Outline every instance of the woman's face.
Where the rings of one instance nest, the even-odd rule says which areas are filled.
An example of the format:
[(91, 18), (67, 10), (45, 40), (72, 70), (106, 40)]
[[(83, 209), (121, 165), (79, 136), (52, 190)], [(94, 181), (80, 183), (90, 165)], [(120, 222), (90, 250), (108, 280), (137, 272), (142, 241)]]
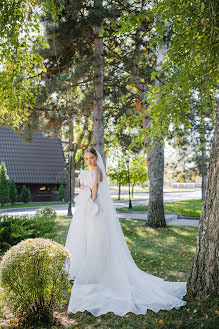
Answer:
[(97, 157), (92, 153), (90, 152), (85, 152), (84, 157), (85, 160), (87, 165), (89, 166), (87, 167), (91, 167), (91, 168), (96, 166)]

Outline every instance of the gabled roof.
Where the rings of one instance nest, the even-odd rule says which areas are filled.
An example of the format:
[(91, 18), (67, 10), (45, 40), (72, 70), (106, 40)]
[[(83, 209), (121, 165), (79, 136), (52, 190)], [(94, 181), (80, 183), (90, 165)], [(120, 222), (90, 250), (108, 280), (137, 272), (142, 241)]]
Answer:
[(65, 168), (66, 166), (60, 138), (45, 138), (41, 132), (33, 133), (33, 138), (30, 143), (26, 143), (19, 134), (9, 127), (0, 127), (0, 163), (4, 160), (9, 178), (14, 178), (15, 183), (38, 184), (62, 184), (66, 183), (66, 175)]

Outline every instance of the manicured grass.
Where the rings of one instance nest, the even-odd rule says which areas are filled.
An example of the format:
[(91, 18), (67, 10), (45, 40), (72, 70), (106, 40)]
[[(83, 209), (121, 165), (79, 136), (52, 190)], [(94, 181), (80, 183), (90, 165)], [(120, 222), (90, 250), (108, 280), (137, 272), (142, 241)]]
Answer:
[[(201, 213), (202, 205), (202, 200), (198, 199), (193, 199), (195, 200), (187, 200), (171, 202), (165, 202), (164, 207), (166, 212), (175, 212), (179, 214), (180, 216), (184, 216), (199, 217)], [(117, 208), (118, 211), (144, 211), (148, 210), (148, 206), (146, 205), (140, 205), (136, 206), (133, 206), (132, 210), (127, 207)]]
[[(195, 256), (197, 228), (193, 227), (188, 227), (168, 226), (168, 228), (156, 229), (145, 227), (142, 221), (127, 219), (121, 219), (120, 222), (128, 245), (135, 262), (139, 268), (152, 274), (173, 281), (186, 281)], [(94, 328), (111, 329), (193, 329), (212, 329), (217, 327), (216, 322), (218, 318), (216, 311), (216, 298), (211, 297), (201, 300), (186, 296), (187, 304), (178, 310), (174, 309), (170, 311), (161, 311), (157, 313), (150, 311), (145, 315), (136, 315), (129, 313), (122, 317), (116, 315), (111, 312), (97, 317), (92, 316), (89, 312), (78, 312), (75, 314), (66, 315), (66, 311), (70, 293), (66, 293), (66, 300), (63, 304), (63, 309), (55, 315), (60, 321), (60, 325), (53, 325), (50, 329), (63, 329), (67, 328), (74, 329), (90, 329)], [(57, 217), (57, 225), (55, 229), (57, 234), (55, 240), (60, 243), (64, 244), (66, 239), (68, 229), (71, 219), (64, 217)], [(0, 326), (3, 329), (8, 328), (14, 328), (13, 323), (7, 322), (7, 326)], [(33, 327), (33, 329), (48, 329), (48, 326)], [(13, 325), (9, 327), (8, 324)]]
[(202, 207), (203, 201), (199, 199), (195, 199), (193, 200), (189, 200), (177, 201), (169, 203), (165, 203), (165, 211), (172, 212), (177, 212), (179, 215), (184, 216), (189, 216), (198, 217), (200, 216)]
[[(134, 192), (147, 192), (149, 191), (149, 187), (145, 186), (147, 187), (136, 186), (135, 185)], [(110, 186), (110, 190), (113, 191), (117, 192), (118, 194), (118, 188), (119, 190), (118, 186)], [(129, 191), (129, 187), (127, 186), (122, 186), (121, 189), (121, 191), (127, 191), (125, 192)]]
[(13, 205), (11, 204), (7, 204), (3, 206), (0, 206), (0, 209), (17, 208), (36, 207), (42, 206), (42, 207), (54, 205), (65, 205), (68, 203), (64, 202), (43, 202), (39, 203), (35, 202), (37, 203), (26, 203), (28, 204), (22, 203), (17, 203)]

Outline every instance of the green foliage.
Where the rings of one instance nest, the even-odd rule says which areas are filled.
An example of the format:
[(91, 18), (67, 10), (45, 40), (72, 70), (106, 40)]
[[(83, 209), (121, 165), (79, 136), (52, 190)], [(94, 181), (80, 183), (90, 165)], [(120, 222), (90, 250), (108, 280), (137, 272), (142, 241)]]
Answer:
[[(213, 122), (216, 94), (216, 90), (218, 83), (218, 29), (216, 23), (217, 6), (215, 1), (207, 0), (203, 2), (199, 0), (192, 1), (178, 1), (165, 0), (155, 2), (149, 7), (147, 1), (141, 12), (135, 11), (135, 15), (130, 11), (125, 13), (112, 23), (115, 28), (114, 37), (118, 39), (118, 45), (114, 52), (119, 54), (122, 61), (128, 56), (121, 53), (121, 49), (125, 44), (119, 43), (121, 38), (128, 38), (128, 34), (133, 38), (138, 35), (136, 46), (138, 53), (135, 58), (132, 65), (127, 66), (124, 61), (124, 66), (130, 70), (134, 67), (134, 73), (143, 86), (143, 77), (138, 71), (138, 67), (149, 72), (149, 79), (145, 83), (145, 97), (149, 105), (145, 113), (150, 117), (150, 124), (145, 130), (144, 134), (161, 138), (165, 136), (171, 138), (173, 133), (179, 137), (182, 127), (186, 133), (193, 123), (194, 99), (195, 99), (199, 118), (206, 124), (210, 118)], [(130, 54), (133, 46), (130, 40), (128, 48), (126, 45), (126, 53)], [(156, 57), (163, 58), (163, 62), (156, 66)], [(139, 51), (144, 47), (146, 42), (147, 49), (142, 56)], [(148, 51), (150, 56), (145, 56)], [(136, 9), (139, 5), (135, 3)]]
[(18, 199), (17, 190), (13, 179), (12, 178), (9, 182), (9, 198), (11, 203), (14, 204), (17, 200)]
[(108, 171), (108, 175), (112, 181), (114, 181), (118, 182), (122, 185), (124, 185), (128, 183), (128, 172), (125, 164), (125, 160), (120, 160), (116, 168), (110, 168)]
[(146, 163), (146, 160), (144, 156), (140, 155), (136, 155), (132, 160), (130, 166), (130, 181), (133, 183), (143, 183), (147, 181), (148, 180), (147, 167), (145, 163)]
[(39, 94), (40, 88), (39, 81), (46, 70), (44, 63), (43, 57), (37, 53), (39, 47), (42, 49), (48, 48), (47, 42), (40, 34), (40, 18), (46, 9), (55, 17), (55, 5), (53, 0), (38, 1), (34, 0), (2, 0), (0, 8), (0, 38), (1, 42), (0, 53), (1, 70), (0, 75), (0, 97), (1, 101), (0, 108), (0, 124), (9, 124), (17, 128), (23, 122), (27, 120), (30, 109), (32, 109), (35, 103), (35, 94)]
[(23, 185), (20, 197), (20, 200), (25, 203), (28, 203), (30, 200), (30, 194), (29, 190), (26, 185)]
[(37, 210), (35, 214), (35, 217), (39, 217), (37, 218), (41, 217), (51, 219), (55, 219), (56, 217), (56, 211), (50, 207), (47, 206)]
[(0, 275), (1, 283), (7, 304), (11, 306), (13, 312), (29, 325), (33, 325), (45, 323), (49, 323), (52, 319), (54, 310), (58, 308), (62, 302), (63, 293), (69, 286), (69, 282), (67, 278), (67, 274), (64, 270), (64, 265), (70, 257), (69, 252), (61, 245), (48, 239), (38, 238), (33, 239), (27, 239), (14, 246), (6, 252), (2, 259), (0, 267)]
[(111, 180), (114, 181), (118, 182), (120, 185), (124, 185), (128, 184), (128, 183), (130, 179), (130, 182), (133, 186), (133, 188), (136, 183), (143, 183), (147, 181), (148, 177), (147, 172), (147, 168), (145, 164), (145, 160), (144, 156), (140, 155), (135, 155), (137, 156), (134, 156), (129, 165), (129, 180), (128, 179), (128, 170), (127, 165), (124, 158), (118, 162), (118, 163), (117, 167), (108, 169), (108, 174)]
[(7, 171), (4, 162), (2, 162), (0, 168), (0, 202), (2, 206), (6, 203), (8, 202), (9, 194), (9, 187), (8, 182)]
[[(175, 1), (166, 0), (158, 3), (154, 11), (155, 16), (159, 18), (156, 22), (156, 34), (155, 38), (159, 44), (163, 44), (163, 35), (166, 35), (166, 40), (169, 46), (165, 60), (161, 69), (161, 73), (164, 78), (165, 83), (156, 86), (152, 86), (149, 92), (149, 98), (151, 105), (149, 108), (149, 114), (152, 118), (152, 125), (154, 130), (159, 132), (163, 129), (169, 135), (168, 127), (170, 123), (175, 126), (177, 135), (180, 131), (180, 125), (190, 128), (190, 113), (193, 113), (193, 102), (192, 100), (195, 96), (200, 117), (206, 114), (206, 120), (213, 117), (215, 104), (216, 88), (218, 81), (218, 60), (217, 43), (218, 33), (215, 22), (216, 8), (216, 2), (213, 1)], [(164, 22), (167, 22), (166, 26)]]
[(59, 188), (58, 200), (63, 201), (65, 196), (65, 193), (64, 186), (61, 184)]
[(0, 250), (5, 251), (14, 245), (25, 239), (30, 238), (40, 237), (53, 238), (54, 236), (53, 229), (55, 226), (55, 222), (54, 217), (49, 217), (35, 216), (30, 218), (27, 216), (20, 216), (16, 217), (7, 215), (2, 215), (4, 216), (0, 216)]

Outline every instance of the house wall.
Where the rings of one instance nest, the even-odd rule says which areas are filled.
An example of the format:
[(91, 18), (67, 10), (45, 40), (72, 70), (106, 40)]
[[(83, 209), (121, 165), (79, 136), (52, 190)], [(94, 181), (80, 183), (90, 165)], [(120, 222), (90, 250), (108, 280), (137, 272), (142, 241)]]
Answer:
[(44, 202), (53, 201), (58, 201), (58, 192), (60, 185), (61, 184), (16, 184), (16, 185), (18, 192), (18, 201), (20, 201), (20, 196), (23, 185), (25, 185), (29, 188), (30, 192), (30, 202), (41, 202), (46, 201)]

